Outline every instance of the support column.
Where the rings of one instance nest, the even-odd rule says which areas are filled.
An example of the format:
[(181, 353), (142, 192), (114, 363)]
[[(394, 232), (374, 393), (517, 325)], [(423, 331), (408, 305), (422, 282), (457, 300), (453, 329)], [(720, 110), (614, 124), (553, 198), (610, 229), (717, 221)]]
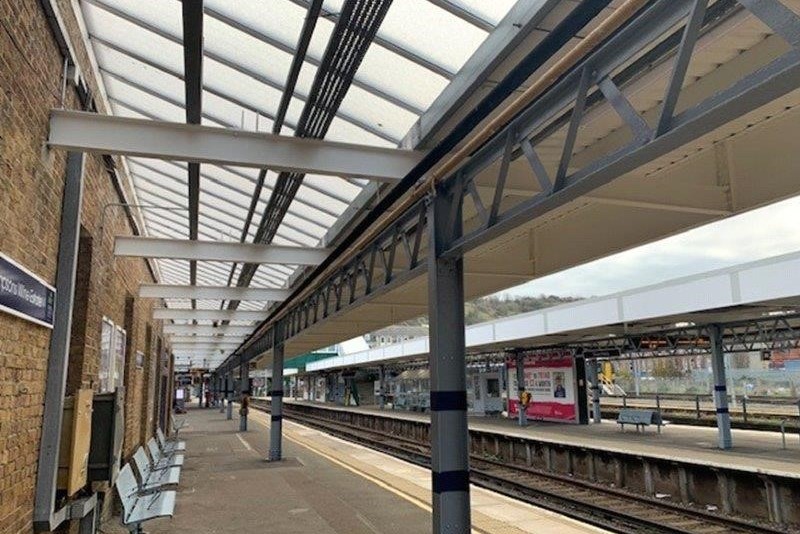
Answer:
[(226, 420), (232, 420), (232, 405), (233, 385), (233, 381), (230, 373), (225, 376), (225, 391), (227, 402)]
[(68, 367), (72, 317), (74, 300), (83, 187), (84, 153), (70, 152), (67, 157), (67, 164), (62, 206), (56, 278), (56, 300), (54, 314), (55, 320), (50, 339), (41, 442), (40, 443), (34, 509), (34, 526), (36, 531), (52, 531), (61, 521), (54, 517), (64, 400)]
[(599, 372), (600, 362), (596, 359), (592, 360), (587, 360), (589, 376), (591, 383), (592, 415), (593, 422), (597, 424), (601, 423), (600, 391), (599, 379), (600, 371)]
[(430, 351), (431, 458), (432, 476), (433, 532), (467, 533), (471, 531), (469, 480), (469, 441), (467, 417), (463, 271), (463, 257), (445, 258), (441, 255), (461, 232), (461, 215), (460, 194), (450, 195), (437, 192), (428, 208), (428, 227), (430, 242), (428, 250), (428, 296)]
[(385, 366), (380, 364), (379, 369), (379, 407), (382, 411), (385, 407), (385, 398), (386, 394), (385, 389)]
[(209, 401), (207, 404), (207, 408), (216, 406), (215, 402), (216, 390), (216, 381), (213, 375), (208, 378), (208, 381)]
[(217, 384), (218, 390), (217, 397), (219, 401), (220, 408), (219, 412), (224, 414), (225, 408), (225, 388), (224, 383), (225, 385), (224, 377), (218, 375), (217, 380)]
[(518, 406), (518, 424), (522, 427), (527, 426), (527, 417), (526, 408), (523, 407), (521, 401), (522, 394), (525, 390), (524, 385), (524, 357), (522, 353), (517, 352), (515, 355), (515, 368), (517, 388)]
[(710, 340), (712, 355), (712, 372), (714, 380), (714, 396), (717, 420), (719, 449), (730, 449), (732, 445), (731, 427), (727, 393), (726, 380), (725, 357), (723, 350), (721, 334), (721, 328), (717, 325), (711, 325), (709, 328)]
[(242, 363), (239, 368), (240, 369), (239, 378), (239, 394), (240, 408), (239, 431), (242, 432), (247, 431), (247, 409), (245, 405), (244, 397), (249, 394), (248, 379), (248, 363)]
[(280, 461), (282, 458), (282, 429), (283, 379), (284, 351), (283, 328), (282, 323), (278, 322), (274, 327), (273, 342), (273, 356), (272, 387), (270, 392), (271, 404), (270, 443), (269, 458), (270, 461)]

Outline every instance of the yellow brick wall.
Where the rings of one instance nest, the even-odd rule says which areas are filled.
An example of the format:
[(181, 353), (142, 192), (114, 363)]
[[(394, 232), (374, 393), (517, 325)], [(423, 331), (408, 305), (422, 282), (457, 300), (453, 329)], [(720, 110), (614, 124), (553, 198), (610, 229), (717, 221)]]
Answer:
[[(62, 193), (65, 169), (65, 153), (45, 150), (49, 110), (60, 106), (63, 60), (38, 0), (0, 0), (0, 250), (55, 286), (55, 280)], [(32, 515), (50, 333), (48, 329), (0, 312), (0, 534), (32, 533)], [(102, 235), (100, 225), (103, 206), (121, 201), (99, 156), (87, 156), (84, 187), (82, 265), (86, 291), (77, 295), (78, 312), (73, 330), (77, 340), (71, 345), (68, 392), (80, 387), (97, 388), (101, 323), (103, 315), (122, 327), (126, 324), (126, 295), (136, 296), (140, 283), (153, 281), (144, 261), (135, 259), (115, 259), (112, 254), (113, 236), (133, 233), (122, 209), (108, 208)], [(154, 337), (159, 332), (150, 317), (152, 302), (135, 298), (130, 308), (126, 370), (126, 412), (124, 451), (127, 456), (153, 431), (148, 422), (154, 408), (155, 379), (146, 372), (152, 362), (146, 341), (147, 323), (151, 323)], [(70, 1), (60, 0), (61, 12), (77, 50), (81, 69), (94, 93), (98, 95)], [(65, 106), (75, 110), (80, 105), (74, 92), (69, 89)], [(135, 351), (145, 352), (144, 368), (135, 367)]]

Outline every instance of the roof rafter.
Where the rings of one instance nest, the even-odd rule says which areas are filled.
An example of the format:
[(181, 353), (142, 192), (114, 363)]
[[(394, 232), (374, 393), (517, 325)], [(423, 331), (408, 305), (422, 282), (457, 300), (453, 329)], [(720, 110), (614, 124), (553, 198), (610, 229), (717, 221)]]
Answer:
[(61, 110), (51, 110), (49, 144), (54, 147), (96, 153), (186, 161), (193, 163), (225, 164), (248, 167), (267, 167), (289, 172), (298, 172), (338, 176), (343, 175), (373, 180), (394, 182), (403, 177), (424, 155), (420, 152), (403, 150), (254, 132), (236, 131), (215, 127), (131, 118)]
[(244, 244), (235, 242), (163, 239), (142, 237), (116, 236), (114, 250), (116, 256), (164, 258), (206, 261), (232, 261), (254, 263), (272, 263), (294, 265), (316, 265), (325, 259), (329, 251), (321, 248), (255, 244)]

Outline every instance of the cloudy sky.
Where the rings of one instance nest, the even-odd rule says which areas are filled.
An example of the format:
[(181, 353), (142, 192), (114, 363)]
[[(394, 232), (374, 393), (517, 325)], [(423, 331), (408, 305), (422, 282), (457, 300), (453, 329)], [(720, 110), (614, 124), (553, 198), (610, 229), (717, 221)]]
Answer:
[(674, 236), (530, 282), (504, 292), (500, 295), (528, 295), (551, 294), (566, 296), (597, 296), (642, 286), (670, 279), (800, 250), (800, 196), (717, 222)]

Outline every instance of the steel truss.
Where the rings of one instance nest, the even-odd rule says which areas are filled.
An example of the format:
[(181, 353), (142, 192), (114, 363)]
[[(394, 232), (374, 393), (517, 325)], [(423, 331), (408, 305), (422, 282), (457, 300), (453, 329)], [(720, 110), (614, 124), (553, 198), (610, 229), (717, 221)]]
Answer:
[[(475, 351), (467, 349), (466, 362), (468, 367), (477, 367), (488, 364), (493, 365), (506, 361), (509, 354), (519, 352), (529, 356), (573, 349), (581, 353), (585, 358), (611, 360), (616, 359), (669, 357), (703, 355), (711, 353), (711, 329), (715, 326), (720, 328), (723, 352), (727, 354), (768, 350), (786, 350), (800, 348), (800, 312), (773, 317), (664, 329), (641, 333), (621, 335), (557, 344), (526, 347), (510, 347), (504, 350)], [(385, 369), (397, 372), (412, 368), (426, 368), (430, 365), (426, 356), (414, 360), (392, 363), (384, 363)], [(323, 374), (338, 372), (342, 369), (318, 371)], [(375, 366), (382, 365), (376, 361)]]
[(645, 357), (688, 356), (698, 354), (707, 354), (711, 352), (711, 329), (715, 326), (720, 327), (723, 352), (728, 353), (752, 352), (762, 350), (784, 350), (800, 348), (800, 313), (782, 316), (748, 320), (726, 323), (690, 326), (652, 332), (599, 339), (572, 344), (569, 346), (581, 348), (587, 356), (606, 357), (617, 355), (621, 357)]
[[(512, 229), (544, 215), (679, 147), (800, 87), (800, 19), (778, 0), (740, 0), (740, 4), (793, 46), (791, 50), (718, 93), (674, 115), (674, 107), (699, 36), (711, 17), (707, 0), (658, 0), (650, 5), (547, 91), (478, 151), (462, 166), (386, 228), (380, 235), (287, 310), (281, 321), (286, 323), (285, 340), (311, 327), (396, 288), (426, 271), (427, 242), (421, 247), (427, 224), (427, 207), (435, 197), (444, 197), (456, 207), (471, 201), (478, 215), (478, 225), (471, 224), (468, 231), (451, 242), (440, 257), (454, 259)], [(624, 78), (619, 72), (653, 49), (663, 56), (674, 52), (676, 59), (665, 91), (663, 111), (656, 125), (651, 127), (633, 107), (624, 94)], [(606, 100), (633, 132), (632, 141), (610, 153), (602, 155), (575, 172), (568, 172), (580, 122), (587, 108)], [(511, 159), (522, 156), (530, 163), (532, 177), (543, 190), (508, 208), (501, 203)], [(549, 177), (538, 155), (536, 145), (563, 117), (569, 113), (566, 139), (557, 173)], [(264, 339), (272, 335), (273, 324), (257, 332), (219, 372), (231, 369), (235, 360), (249, 361), (273, 346)], [(491, 204), (483, 205), (474, 178), (497, 161), (501, 161)], [(679, 26), (684, 25), (674, 47), (658, 47), (667, 41)], [(463, 222), (453, 217), (443, 223), (449, 226), (448, 233)], [(451, 214), (461, 213), (461, 209), (450, 209)]]

